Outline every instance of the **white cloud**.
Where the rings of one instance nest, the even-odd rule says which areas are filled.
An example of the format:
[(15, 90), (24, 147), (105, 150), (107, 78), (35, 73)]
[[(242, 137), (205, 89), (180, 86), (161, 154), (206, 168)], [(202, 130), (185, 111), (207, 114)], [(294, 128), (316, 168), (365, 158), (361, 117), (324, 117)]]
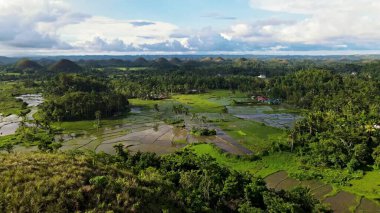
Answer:
[(313, 0), (289, 0), (285, 1), (279, 0), (251, 0), (251, 6), (256, 8), (274, 12), (301, 14), (307, 18), (292, 23), (288, 23), (277, 25), (267, 25), (247, 24), (245, 23), (234, 26), (224, 34), (230, 38), (239, 39), (247, 41), (259, 41), (270, 38), (275, 42), (285, 42), (311, 44), (333, 44), (345, 42), (358, 43), (363, 43), (380, 42), (380, 2), (372, 0), (321, 0), (317, 1)]
[(0, 0), (0, 45), (12, 50), (17, 51), (21, 48), (38, 50), (43, 49), (49, 50), (50, 49), (64, 50), (72, 48), (72, 51), (101, 52), (125, 52), (146, 50), (162, 48), (168, 50), (180, 49), (185, 50), (178, 40), (170, 37), (174, 31), (178, 30), (178, 27), (169, 23), (145, 20), (120, 20), (98, 16), (92, 16), (73, 12), (73, 8), (64, 0)]
[[(380, 1), (376, 0), (274, 0), (250, 0), (250, 5), (254, 8), (269, 11), (275, 18), (245, 22), (217, 13), (205, 14), (206, 17), (217, 19), (235, 20), (232, 26), (217, 30), (210, 28), (188, 30), (170, 23), (151, 20), (126, 20), (100, 16), (93, 16), (75, 12), (67, 0), (0, 0), (0, 50), (6, 52), (50, 52), (54, 51), (87, 53), (116, 52), (204, 52), (221, 51), (240, 52), (258, 50), (268, 51), (309, 50), (328, 50), (379, 49), (380, 39)], [(296, 16), (287, 16), (286, 13), (301, 14)]]
[(136, 51), (136, 48), (131, 45), (126, 45), (122, 40), (118, 39), (109, 40), (103, 39), (99, 37), (95, 37), (92, 41), (87, 41), (82, 44), (78, 49), (82, 48), (87, 51), (104, 52), (127, 52)]
[(0, 0), (0, 42), (4, 45), (11, 47), (40, 48), (59, 48), (66, 49), (71, 46), (60, 40), (59, 36), (55, 31), (61, 26), (70, 23), (74, 23), (83, 20), (84, 16), (83, 15), (70, 12), (69, 7), (64, 1), (56, 0), (30, 0), (26, 1), (22, 0)]
[[(170, 36), (178, 27), (170, 23), (147, 21), (118, 20), (105, 17), (95, 16), (87, 19), (79, 23), (69, 24), (59, 29), (58, 32), (64, 40), (74, 45), (80, 44), (97, 37), (103, 38), (109, 40), (119, 39), (126, 43), (133, 43), (134, 45), (147, 44), (152, 44), (168, 40), (170, 40)], [(138, 24), (136, 27), (136, 23), (150, 23), (144, 25)]]

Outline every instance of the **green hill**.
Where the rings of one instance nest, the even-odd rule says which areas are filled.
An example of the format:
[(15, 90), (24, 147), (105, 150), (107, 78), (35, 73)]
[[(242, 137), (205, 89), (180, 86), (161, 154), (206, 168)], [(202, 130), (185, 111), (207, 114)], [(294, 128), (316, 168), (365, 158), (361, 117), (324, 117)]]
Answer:
[(82, 71), (82, 68), (74, 62), (66, 59), (62, 59), (51, 66), (49, 68), (50, 71), (56, 72), (73, 73), (77, 73)]
[(42, 68), (42, 66), (36, 62), (28, 59), (23, 59), (19, 61), (15, 64), (15, 68), (18, 70), (27, 70), (25, 69), (37, 70)]

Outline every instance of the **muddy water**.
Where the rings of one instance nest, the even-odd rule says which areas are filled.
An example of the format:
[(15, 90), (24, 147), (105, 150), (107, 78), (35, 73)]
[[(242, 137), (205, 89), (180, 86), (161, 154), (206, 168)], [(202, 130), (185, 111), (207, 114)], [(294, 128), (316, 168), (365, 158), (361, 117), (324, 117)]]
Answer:
[(380, 212), (379, 205), (378, 205), (373, 201), (369, 200), (365, 198), (361, 198), (359, 206), (356, 208), (355, 213), (365, 213)]
[[(5, 117), (0, 114), (0, 136), (5, 136), (15, 134), (20, 125), (20, 123), (22, 120), (19, 116), (15, 115), (12, 115)], [(19, 99), (28, 104), (28, 108), (29, 106), (31, 108), (31, 112), (27, 115), (27, 119), (29, 120), (33, 120), (33, 116), (37, 111), (37, 106), (43, 103), (43, 99), (41, 94), (25, 94), (27, 95), (22, 95), (18, 97), (15, 99)]]
[(356, 196), (350, 193), (343, 191), (340, 192), (334, 196), (326, 198), (323, 202), (331, 204), (331, 207), (334, 212), (346, 212), (350, 210), (350, 208), (354, 208), (359, 205), (358, 204), (356, 197)]
[(292, 114), (288, 114), (282, 113), (284, 114), (239, 114), (235, 115), (235, 117), (252, 120), (263, 123), (269, 126), (280, 128), (289, 128), (293, 127), (293, 126), (297, 120), (301, 119), (303, 117), (296, 115)]
[(19, 127), (20, 121), (21, 123), (21, 118), (16, 115), (12, 115), (5, 117), (4, 118), (1, 114), (0, 116), (0, 136), (5, 136), (15, 134), (16, 131)]
[(28, 107), (36, 107), (43, 103), (44, 101), (42, 94), (24, 94), (26, 95), (22, 95), (15, 98), (18, 99), (19, 99), (28, 104)]
[(132, 107), (130, 113), (140, 114), (142, 112), (142, 108), (140, 107)]
[(273, 189), (280, 190), (282, 189), (287, 190), (291, 189), (297, 186), (302, 186), (310, 188), (311, 192), (316, 198), (325, 203), (329, 205), (335, 211), (333, 212), (343, 213), (355, 211), (356, 212), (380, 212), (380, 206), (373, 201), (369, 200), (365, 198), (359, 198), (353, 194), (348, 192), (342, 191), (333, 196), (326, 197), (333, 190), (332, 186), (315, 180), (299, 181), (293, 178), (289, 177), (285, 171), (279, 171), (268, 176), (264, 179), (266, 182), (268, 187)]
[(149, 126), (134, 128), (132, 127), (130, 133), (125, 134), (101, 141), (99, 145), (95, 148), (97, 152), (105, 152), (110, 154), (114, 154), (114, 150), (113, 146), (117, 144), (122, 144), (131, 151), (134, 152), (140, 151), (143, 152), (154, 152), (158, 154), (164, 154), (173, 152), (187, 145), (186, 143), (180, 144), (176, 144), (175, 141), (179, 140), (183, 140), (184, 137), (181, 130), (165, 124), (160, 124), (157, 129), (153, 128)]
[(72, 137), (67, 135), (57, 136), (56, 140), (64, 141), (61, 150), (70, 150), (81, 149), (90, 150), (98, 152), (104, 152), (110, 154), (115, 154), (114, 145), (121, 144), (126, 148), (133, 152), (141, 151), (142, 152), (153, 152), (159, 154), (165, 154), (174, 152), (192, 143), (205, 142), (214, 144), (223, 150), (230, 153), (242, 155), (251, 153), (250, 151), (244, 148), (230, 137), (220, 130), (218, 129), (218, 133), (216, 136), (204, 137), (198, 137), (191, 135), (189, 130), (184, 128), (179, 128), (159, 122), (150, 122), (146, 123), (129, 123), (113, 127), (107, 130), (103, 130), (99, 133), (94, 133), (94, 135), (89, 135), (85, 132), (83, 136)]

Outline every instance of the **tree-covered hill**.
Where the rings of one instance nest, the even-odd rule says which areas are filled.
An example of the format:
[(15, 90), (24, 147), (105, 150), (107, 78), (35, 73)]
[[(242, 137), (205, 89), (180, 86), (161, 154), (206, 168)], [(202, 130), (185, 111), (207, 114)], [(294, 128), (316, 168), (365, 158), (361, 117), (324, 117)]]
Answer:
[(74, 62), (66, 59), (63, 59), (55, 63), (48, 68), (49, 70), (50, 71), (58, 73), (77, 73), (82, 71), (82, 67), (81, 67)]
[(15, 64), (15, 68), (18, 70), (24, 71), (29, 69), (32, 70), (37, 70), (42, 69), (42, 66), (36, 62), (28, 59), (23, 59), (19, 61)]

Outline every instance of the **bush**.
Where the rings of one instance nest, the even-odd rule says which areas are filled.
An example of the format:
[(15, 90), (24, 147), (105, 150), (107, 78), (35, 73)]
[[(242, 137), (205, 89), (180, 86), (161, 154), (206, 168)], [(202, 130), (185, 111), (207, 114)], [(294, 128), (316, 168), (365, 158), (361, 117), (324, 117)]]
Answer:
[(212, 136), (217, 134), (216, 130), (214, 129), (210, 129), (212, 130), (205, 128), (194, 128), (196, 127), (192, 128), (191, 133), (192, 134), (198, 136)]
[(91, 184), (98, 188), (102, 188), (106, 186), (108, 182), (108, 181), (107, 177), (103, 176), (97, 176), (95, 177), (90, 179), (89, 182)]

